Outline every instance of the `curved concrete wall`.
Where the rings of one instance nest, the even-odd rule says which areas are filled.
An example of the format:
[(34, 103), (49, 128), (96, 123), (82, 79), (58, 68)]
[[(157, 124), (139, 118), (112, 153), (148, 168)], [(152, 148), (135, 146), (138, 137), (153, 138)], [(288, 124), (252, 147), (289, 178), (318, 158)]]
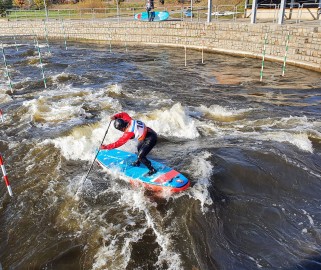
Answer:
[(68, 40), (87, 40), (103, 42), (127, 42), (127, 44), (156, 45), (160, 45), (193, 48), (222, 53), (251, 57), (262, 58), (262, 53), (266, 32), (267, 34), (267, 39), (265, 60), (278, 61), (283, 62), (286, 49), (286, 43), (288, 34), (290, 34), (287, 57), (287, 64), (290, 64), (314, 70), (321, 71), (321, 26), (284, 25), (268, 24), (253, 24), (234, 22), (222, 22), (204, 23), (167, 21), (159, 23), (155, 22), (151, 23), (131, 21), (123, 22), (110, 22), (102, 20), (91, 21), (77, 20), (59, 21), (61, 20), (52, 20), (47, 22), (41, 21), (8, 21), (4, 20), (0, 22), (0, 35), (36, 35), (40, 38), (57, 39), (64, 39), (66, 35)]

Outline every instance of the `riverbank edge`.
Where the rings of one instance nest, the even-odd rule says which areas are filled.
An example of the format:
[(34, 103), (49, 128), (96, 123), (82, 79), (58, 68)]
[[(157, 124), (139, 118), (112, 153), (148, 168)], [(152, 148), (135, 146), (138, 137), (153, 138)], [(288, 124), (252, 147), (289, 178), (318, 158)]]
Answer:
[[(146, 22), (129, 21), (117, 22), (112, 22), (104, 20), (54, 20), (14, 21), (2, 20), (0, 24), (0, 34), (2, 38), (10, 36), (18, 42), (20, 36), (35, 36), (50, 43), (51, 39), (62, 39), (66, 41), (86, 41), (104, 43), (119, 43), (128, 46), (142, 45), (147, 46), (165, 46), (201, 50), (209, 52), (261, 59), (265, 53), (265, 60), (284, 63), (285, 58), (287, 64), (321, 72), (321, 25), (314, 24), (308, 25), (279, 25), (266, 23), (262, 24), (252, 24), (236, 22), (222, 22), (202, 23), (182, 21)], [(184, 51), (181, 56), (184, 57)]]

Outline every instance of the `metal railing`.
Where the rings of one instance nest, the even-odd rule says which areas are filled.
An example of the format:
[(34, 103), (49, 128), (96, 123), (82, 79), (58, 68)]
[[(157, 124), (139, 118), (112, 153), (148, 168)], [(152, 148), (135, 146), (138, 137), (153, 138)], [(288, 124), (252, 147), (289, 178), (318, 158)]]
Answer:
[[(134, 15), (145, 11), (145, 7), (132, 7), (128, 8), (101, 8), (79, 9), (49, 9), (47, 13), (43, 10), (6, 10), (6, 16), (8, 19), (21, 20), (55, 19), (74, 20), (72, 19), (85, 20), (94, 20), (101, 19), (113, 21), (129, 21), (134, 19)], [(216, 5), (212, 7), (211, 21), (221, 21), (225, 20), (230, 21), (237, 21), (250, 22), (250, 16), (252, 7), (249, 4), (245, 9), (244, 5)], [(301, 23), (307, 21), (320, 21), (321, 8), (316, 8), (314, 4), (302, 4), (294, 3), (286, 5), (285, 19), (285, 23)], [(161, 7), (156, 7), (155, 10), (160, 11), (167, 11), (171, 14), (168, 20), (173, 20), (201, 22), (205, 22), (207, 19), (208, 6), (199, 6), (189, 7), (175, 6), (168, 9)], [(268, 5), (259, 5), (257, 11), (257, 23), (268, 22), (276, 23), (278, 19), (278, 15), (280, 10), (280, 5), (274, 4)]]
[[(293, 4), (287, 3), (285, 11), (284, 24), (291, 23), (295, 23), (297, 24), (305, 22), (309, 22), (314, 21), (320, 23), (321, 16), (321, 7), (319, 8), (316, 7), (316, 4), (306, 3), (301, 4), (297, 3), (291, 3)], [(257, 23), (269, 22), (276, 23), (278, 22), (278, 18), (280, 10), (280, 4), (259, 4), (257, 10), (257, 15), (256, 19)], [(243, 17), (250, 18), (252, 11), (252, 5), (248, 5), (244, 13)]]

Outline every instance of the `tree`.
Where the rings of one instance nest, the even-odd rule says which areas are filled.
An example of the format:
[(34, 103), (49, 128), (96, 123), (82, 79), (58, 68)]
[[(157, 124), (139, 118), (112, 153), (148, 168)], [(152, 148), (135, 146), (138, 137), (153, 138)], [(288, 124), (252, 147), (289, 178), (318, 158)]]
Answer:
[(5, 17), (6, 15), (6, 8), (5, 8), (3, 3), (2, 0), (0, 0), (0, 15), (1, 17)]
[(12, 0), (0, 0), (0, 15), (1, 17), (5, 17), (6, 15), (6, 9), (8, 9), (12, 8)]
[(13, 0), (13, 4), (20, 7), (21, 8), (26, 4), (25, 1), (26, 0)]
[[(34, 3), (37, 8), (40, 9), (44, 8), (44, 0), (38, 0), (34, 0)], [(49, 0), (45, 0), (46, 2), (47, 7), (49, 4)]]

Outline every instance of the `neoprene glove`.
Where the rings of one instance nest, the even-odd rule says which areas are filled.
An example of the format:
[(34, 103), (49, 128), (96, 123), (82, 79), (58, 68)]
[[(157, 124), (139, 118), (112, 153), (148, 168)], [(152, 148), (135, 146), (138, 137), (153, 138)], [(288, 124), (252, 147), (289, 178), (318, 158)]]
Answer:
[(113, 149), (108, 145), (101, 145), (100, 148), (102, 150), (108, 150)]

